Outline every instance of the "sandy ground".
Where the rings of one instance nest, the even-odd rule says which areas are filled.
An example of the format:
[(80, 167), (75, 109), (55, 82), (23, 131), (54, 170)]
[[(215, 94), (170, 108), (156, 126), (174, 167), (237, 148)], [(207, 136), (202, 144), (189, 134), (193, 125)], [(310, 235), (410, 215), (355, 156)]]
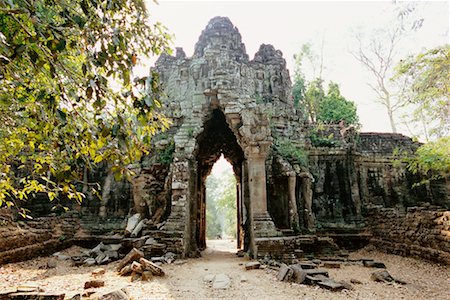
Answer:
[[(341, 269), (329, 269), (330, 277), (340, 280), (358, 279), (362, 284), (353, 285), (354, 289), (340, 292), (332, 292), (316, 287), (276, 281), (276, 271), (269, 269), (252, 270), (246, 271), (243, 265), (248, 261), (235, 255), (234, 244), (227, 241), (209, 241), (207, 250), (203, 252), (201, 258), (187, 260), (181, 265), (163, 265), (167, 275), (161, 278), (155, 277), (151, 282), (130, 282), (128, 277), (121, 277), (115, 274), (116, 262), (105, 266), (106, 273), (98, 278), (105, 280), (105, 287), (94, 290), (102, 292), (125, 287), (133, 299), (276, 299), (415, 299), (450, 299), (450, 267), (414, 259), (385, 254), (378, 252), (361, 250), (351, 254), (351, 258), (372, 258), (384, 262), (392, 276), (406, 281), (408, 285), (377, 283), (370, 280), (370, 274), (375, 270), (358, 265), (343, 265)], [(65, 292), (68, 300), (70, 295), (83, 292), (84, 282), (92, 278), (91, 273), (96, 267), (71, 267), (69, 261), (58, 261), (57, 268), (47, 269), (46, 264), (50, 257), (44, 257), (24, 262), (0, 266), (0, 290), (30, 282), (38, 283), (45, 291)], [(222, 273), (228, 275), (232, 281), (231, 286), (224, 290), (213, 289), (209, 284), (204, 282), (204, 276)], [(80, 250), (76, 247), (72, 247), (63, 253), (74, 254)]]

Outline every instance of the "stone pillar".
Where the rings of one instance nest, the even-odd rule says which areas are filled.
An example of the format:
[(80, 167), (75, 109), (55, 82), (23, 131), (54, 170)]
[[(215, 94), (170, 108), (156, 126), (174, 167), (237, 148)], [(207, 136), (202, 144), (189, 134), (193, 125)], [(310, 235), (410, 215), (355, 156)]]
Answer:
[(297, 178), (295, 172), (291, 172), (294, 174), (289, 174), (288, 179), (288, 189), (289, 195), (288, 193), (289, 205), (289, 210), (290, 226), (292, 230), (297, 231), (298, 231), (299, 227), (299, 218), (297, 205), (296, 198), (296, 182)]
[(303, 172), (299, 175), (302, 179), (302, 196), (304, 211), (304, 217), (306, 228), (310, 230), (314, 230), (315, 226), (315, 218), (314, 214), (312, 210), (312, 205), (313, 193), (312, 188), (313, 176), (308, 172)]
[(248, 169), (248, 176), (251, 216), (251, 245), (255, 258), (257, 255), (257, 238), (270, 237), (282, 235), (277, 231), (272, 219), (267, 210), (266, 176), (266, 172), (265, 161), (267, 153), (268, 145), (259, 143), (261, 144), (249, 146), (246, 152)]

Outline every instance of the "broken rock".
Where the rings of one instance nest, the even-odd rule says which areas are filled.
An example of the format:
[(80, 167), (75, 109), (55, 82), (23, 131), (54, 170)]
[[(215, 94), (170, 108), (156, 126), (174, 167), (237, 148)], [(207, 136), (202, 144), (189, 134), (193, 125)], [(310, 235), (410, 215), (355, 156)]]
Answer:
[(245, 264), (245, 268), (246, 270), (259, 269), (261, 265), (259, 262), (249, 262)]
[(219, 274), (214, 277), (213, 286), (213, 288), (218, 289), (225, 289), (229, 287), (231, 283), (231, 280), (227, 275), (223, 274)]
[(120, 290), (116, 290), (105, 294), (100, 295), (98, 298), (100, 300), (129, 300), (130, 298), (124, 291)]
[(128, 217), (127, 225), (125, 230), (125, 234), (128, 235), (130, 235), (133, 231), (134, 229), (140, 221), (141, 220), (141, 216), (138, 212), (137, 214), (135, 214), (129, 218)]
[(94, 270), (93, 270), (91, 274), (93, 276), (99, 276), (105, 274), (106, 270), (103, 268), (98, 268)]
[(288, 281), (291, 277), (293, 273), (292, 269), (285, 264), (282, 264), (279, 271), (277, 276), (277, 280), (282, 281)]
[(325, 279), (327, 280), (320, 281), (317, 283), (320, 287), (325, 288), (332, 291), (339, 291), (345, 289), (346, 287), (342, 284), (331, 279)]
[(385, 270), (381, 270), (379, 271), (373, 272), (371, 275), (371, 279), (377, 282), (393, 282), (395, 281), (393, 277)]
[(365, 267), (378, 268), (383, 268), (385, 269), (386, 267), (384, 263), (377, 261), (364, 260), (363, 263), (363, 264)]
[(84, 283), (84, 289), (95, 288), (103, 287), (105, 284), (106, 283), (102, 280), (91, 280)]
[(300, 284), (304, 283), (307, 274), (304, 269), (303, 269), (298, 265), (293, 265), (291, 266), (290, 266), (293, 271), (292, 281), (296, 283)]

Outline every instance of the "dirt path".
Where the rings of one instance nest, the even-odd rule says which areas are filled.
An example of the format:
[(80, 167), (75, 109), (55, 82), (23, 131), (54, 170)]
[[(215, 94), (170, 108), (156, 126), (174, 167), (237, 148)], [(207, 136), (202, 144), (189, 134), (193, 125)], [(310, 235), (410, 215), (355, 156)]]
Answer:
[[(106, 284), (104, 288), (96, 289), (101, 292), (125, 287), (131, 296), (135, 299), (279, 299), (412, 299), (450, 299), (450, 268), (423, 261), (375, 252), (360, 251), (352, 254), (352, 257), (368, 257), (383, 261), (387, 266), (388, 271), (395, 277), (405, 280), (409, 284), (405, 285), (376, 283), (370, 280), (370, 274), (375, 270), (357, 265), (345, 265), (340, 269), (329, 269), (330, 276), (338, 280), (359, 279), (363, 284), (355, 285), (352, 291), (332, 292), (316, 287), (276, 281), (276, 272), (268, 269), (246, 271), (243, 266), (247, 261), (234, 255), (233, 243), (224, 241), (213, 241), (208, 244), (209, 248), (203, 252), (201, 258), (187, 260), (183, 265), (163, 265), (167, 275), (162, 278), (155, 278), (149, 282), (130, 282), (128, 277), (121, 277), (115, 274), (115, 262), (105, 266), (106, 274), (102, 276)], [(42, 257), (34, 260), (0, 267), (0, 290), (12, 286), (27, 282), (37, 282), (47, 291), (64, 291), (68, 295), (83, 292), (83, 283), (91, 278), (91, 272), (96, 267), (71, 267), (69, 261), (59, 261), (56, 269), (45, 269), (49, 257)], [(225, 290), (215, 289), (204, 281), (205, 276), (223, 273), (231, 278), (231, 286)], [(73, 248), (65, 251), (69, 253), (79, 250)]]

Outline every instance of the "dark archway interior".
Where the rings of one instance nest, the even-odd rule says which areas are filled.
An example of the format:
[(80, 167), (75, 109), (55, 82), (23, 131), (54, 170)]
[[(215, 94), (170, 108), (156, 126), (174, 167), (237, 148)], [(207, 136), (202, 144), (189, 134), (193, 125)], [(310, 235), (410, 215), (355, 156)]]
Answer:
[[(213, 109), (211, 116), (204, 124), (204, 130), (197, 138), (197, 144), (198, 148), (196, 149), (197, 171), (196, 196), (197, 200), (191, 208), (192, 221), (194, 226), (191, 226), (191, 233), (195, 240), (197, 248), (201, 250), (206, 248), (206, 186), (205, 182), (208, 175), (209, 175), (214, 164), (219, 158), (223, 154), (226, 160), (233, 166), (233, 170), (236, 177), (236, 182), (240, 183), (242, 175), (242, 163), (244, 160), (244, 154), (234, 134), (227, 124), (224, 113), (219, 109)], [(240, 237), (242, 216), (242, 208), (239, 185), (237, 185), (237, 204), (238, 236)], [(240, 243), (238, 237), (238, 247), (240, 247)]]

